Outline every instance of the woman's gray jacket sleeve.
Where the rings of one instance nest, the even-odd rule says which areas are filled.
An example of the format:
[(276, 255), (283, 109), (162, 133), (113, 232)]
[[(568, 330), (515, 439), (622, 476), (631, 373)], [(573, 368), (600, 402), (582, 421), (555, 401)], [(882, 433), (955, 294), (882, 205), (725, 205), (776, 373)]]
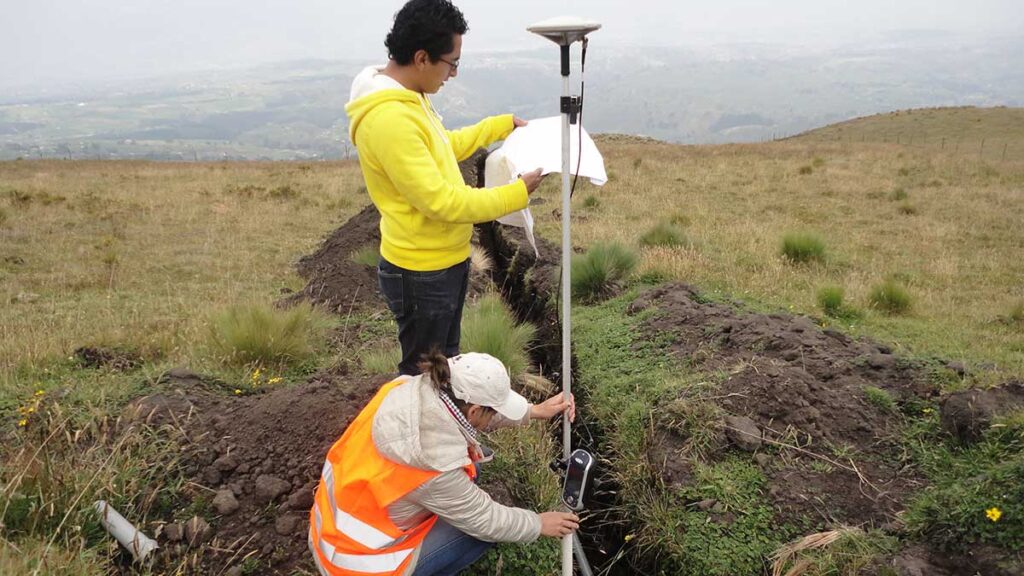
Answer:
[(540, 534), (541, 526), (540, 516), (533, 511), (505, 506), (494, 501), (487, 493), (474, 483), (462, 468), (439, 474), (403, 498), (433, 512), (456, 528), (469, 535), (488, 542), (511, 542), (526, 543), (534, 541)]

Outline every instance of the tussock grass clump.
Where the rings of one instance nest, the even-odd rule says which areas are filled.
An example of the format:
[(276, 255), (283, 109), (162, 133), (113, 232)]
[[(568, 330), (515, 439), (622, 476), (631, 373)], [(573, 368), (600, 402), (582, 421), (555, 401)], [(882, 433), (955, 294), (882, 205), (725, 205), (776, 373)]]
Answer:
[(487, 353), (502, 361), (508, 369), (512, 378), (517, 378), (526, 372), (529, 365), (527, 352), (536, 330), (531, 324), (517, 324), (511, 313), (504, 305), (499, 295), (490, 292), (473, 305), (468, 307), (463, 317), (460, 347), (462, 351)]
[(1016, 324), (1024, 324), (1024, 302), (1018, 302), (1011, 310), (1008, 316), (1009, 321)]
[(690, 242), (686, 235), (680, 228), (673, 224), (666, 222), (660, 222), (638, 239), (641, 246), (665, 246), (670, 247), (689, 246)]
[(584, 255), (573, 255), (571, 267), (571, 287), (574, 299), (584, 303), (597, 301), (613, 293), (618, 285), (634, 271), (639, 259), (635, 252), (617, 242), (594, 244)]
[(805, 166), (801, 166), (798, 170), (799, 175), (809, 175), (813, 173), (813, 167), (809, 165), (803, 165)]
[(800, 263), (821, 262), (825, 260), (825, 254), (826, 250), (824, 241), (816, 235), (809, 233), (791, 233), (784, 236), (781, 250), (784, 257), (794, 263)]
[(841, 316), (843, 311), (844, 289), (839, 286), (826, 286), (818, 290), (817, 297), (819, 306), (826, 315), (832, 317), (837, 317)]
[(365, 371), (371, 374), (387, 374), (396, 373), (398, 364), (401, 362), (401, 348), (397, 345), (374, 347), (364, 351), (360, 355), (360, 361)]
[(890, 196), (891, 200), (896, 201), (903, 201), (908, 199), (908, 194), (905, 189), (901, 188), (897, 188), (892, 192)]
[(906, 215), (914, 215), (918, 213), (918, 210), (916, 206), (907, 202), (902, 202), (898, 208), (899, 213)]
[(593, 195), (589, 195), (583, 202), (583, 207), (592, 209), (600, 207), (600, 199)]
[(871, 404), (886, 412), (893, 413), (897, 412), (897, 407), (895, 401), (888, 392), (880, 388), (872, 386), (867, 386), (864, 390), (865, 399)]
[(298, 189), (290, 185), (287, 184), (273, 188), (269, 191), (268, 196), (273, 199), (280, 200), (291, 200), (299, 197), (301, 193)]
[(351, 260), (356, 263), (368, 267), (376, 267), (378, 264), (380, 256), (378, 247), (374, 245), (366, 245), (353, 252), (350, 256)]
[(278, 309), (266, 304), (245, 304), (232, 306), (214, 317), (211, 327), (211, 341), (215, 348), (223, 354), (223, 362), (232, 365), (296, 365), (312, 357), (320, 344), (327, 326), (327, 318), (307, 304), (301, 304), (286, 310)]
[(485, 275), (491, 271), (493, 267), (493, 260), (486, 250), (476, 244), (472, 244), (470, 254), (470, 273), (476, 275)]
[(912, 302), (911, 296), (903, 286), (892, 280), (888, 280), (883, 283), (873, 288), (870, 293), (869, 298), (869, 302), (872, 307), (881, 311), (891, 314), (901, 314), (906, 313), (910, 309)]
[(685, 227), (689, 226), (692, 222), (689, 216), (685, 214), (680, 213), (676, 213), (670, 217), (668, 222), (674, 226)]
[(4, 226), (7, 221), (9, 218), (8, 212), (2, 207), (0, 207), (0, 227)]

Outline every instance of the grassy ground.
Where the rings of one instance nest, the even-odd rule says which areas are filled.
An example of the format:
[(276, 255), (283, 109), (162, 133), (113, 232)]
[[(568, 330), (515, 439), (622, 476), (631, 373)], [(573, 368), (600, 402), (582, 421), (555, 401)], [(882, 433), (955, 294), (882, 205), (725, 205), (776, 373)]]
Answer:
[[(235, 303), (267, 303), (302, 285), (291, 264), (314, 249), (320, 239), (366, 203), (356, 163), (163, 164), (110, 162), (19, 161), (0, 164), (0, 411), (5, 489), (24, 468), (31, 488), (18, 496), (17, 523), (8, 508), (0, 535), (0, 573), (99, 573), (109, 570), (106, 540), (81, 504), (103, 496), (138, 519), (159, 508), (176, 487), (160, 484), (173, 476), (173, 453), (145, 441), (152, 432), (140, 427), (121, 437), (112, 433), (124, 402), (147, 391), (164, 368), (179, 364), (245, 382), (247, 369), (225, 367), (209, 344), (212, 319)], [(895, 342), (903, 351), (1000, 367), (989, 379), (1024, 374), (1024, 249), (1023, 162), (992, 160), (906, 145), (815, 141), (811, 138), (762, 145), (683, 147), (619, 139), (602, 144), (612, 181), (601, 190), (582, 183), (574, 205), (574, 242), (584, 247), (605, 239), (634, 244), (652, 228), (668, 221), (686, 236), (669, 247), (653, 241), (642, 249), (641, 271), (650, 278), (678, 278), (765, 309), (817, 313), (819, 288), (840, 285), (853, 315), (831, 321), (845, 330)], [(81, 369), (69, 356), (82, 345), (120, 348), (140, 354), (145, 364), (129, 374)], [(797, 265), (781, 255), (782, 238), (788, 233), (814, 233), (826, 244), (824, 260)], [(888, 279), (905, 288), (913, 299), (909, 312), (896, 316), (869, 308), (871, 290)], [(610, 399), (601, 418), (642, 420), (644, 407), (657, 398), (620, 394)], [(939, 515), (959, 493), (939, 490), (920, 510), (945, 534), (953, 534), (958, 518)], [(662, 508), (639, 542), (668, 542), (664, 529), (689, 523), (688, 512)], [(550, 178), (539, 195), (550, 201), (536, 212), (542, 234), (556, 238), (556, 178)], [(640, 459), (643, 439), (625, 425), (616, 445), (625, 458)], [(651, 380), (660, 391), (668, 367), (651, 363), (621, 375)], [(952, 454), (931, 462), (937, 478), (948, 463), (967, 470), (981, 459)], [(707, 470), (707, 489), (726, 488), (723, 478), (749, 469)], [(584, 322), (614, 322), (614, 314), (599, 305), (597, 313), (581, 311)], [(675, 547), (700, 546), (696, 529), (671, 541)], [(540, 482), (527, 495), (540, 505), (552, 497)], [(23, 409), (48, 415), (22, 431)], [(75, 474), (56, 474), (39, 455), (51, 455), (50, 464), (72, 466)], [(756, 542), (765, 551), (784, 539), (779, 532)], [(379, 347), (379, 339), (352, 333), (352, 343)], [(999, 486), (1017, 464), (1012, 461), (990, 481)], [(935, 429), (924, 426), (913, 435), (925, 446)], [(340, 360), (322, 353), (311, 362), (320, 367)], [(737, 507), (751, 495), (732, 491)], [(383, 333), (391, 328), (376, 320), (368, 324)], [(701, 384), (698, 375), (674, 386)], [(605, 367), (618, 378), (621, 367)]]
[[(853, 315), (834, 322), (845, 330), (890, 341), (903, 351), (975, 363), (995, 363), (1010, 373), (1024, 373), (1024, 324), (1019, 319), (1024, 293), (1024, 259), (1019, 257), (1024, 244), (1024, 206), (1019, 199), (1024, 180), (1024, 161), (986, 162), (931, 151), (880, 144), (839, 144), (797, 140), (761, 145), (690, 147), (624, 141), (603, 146), (610, 180), (602, 189), (580, 182), (574, 212), (573, 244), (586, 247), (598, 241), (617, 240), (636, 246), (644, 235), (665, 222), (673, 223), (687, 236), (681, 246), (647, 246), (642, 249), (641, 271), (651, 275), (694, 283), (707, 291), (728, 295), (768, 309), (783, 309), (821, 315), (816, 294), (825, 286), (841, 286)], [(781, 254), (784, 236), (803, 233), (815, 234), (826, 246), (822, 261), (795, 263)], [(889, 280), (911, 295), (910, 310), (898, 316), (871, 308), (871, 292)], [(558, 223), (547, 211), (539, 219), (540, 232), (552, 240), (558, 238)], [(549, 178), (540, 194), (556, 207), (558, 183)]]

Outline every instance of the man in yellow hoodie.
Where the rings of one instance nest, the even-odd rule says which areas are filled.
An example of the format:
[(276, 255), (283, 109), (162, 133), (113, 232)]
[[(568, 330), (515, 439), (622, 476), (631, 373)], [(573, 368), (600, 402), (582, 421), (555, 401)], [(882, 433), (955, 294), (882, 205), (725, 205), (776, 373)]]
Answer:
[(435, 346), (451, 357), (459, 354), (462, 309), (468, 284), (470, 242), (474, 223), (491, 221), (527, 206), (528, 196), (542, 180), (540, 168), (505, 186), (478, 190), (466, 185), (457, 164), (480, 148), (507, 137), (514, 128), (527, 123), (510, 115), (490, 117), (470, 127), (448, 131), (426, 95), (437, 93), (447, 80), (457, 76), (463, 35), (469, 30), (461, 11), (447, 0), (409, 0), (397, 14), (386, 40), (390, 61), (383, 67), (367, 67), (354, 80), (346, 110), (350, 120), (350, 140), (355, 144), (369, 195), (381, 214), (381, 240), (378, 273), (379, 287), (397, 321), (402, 352), (399, 374), (417, 375), (417, 362)]

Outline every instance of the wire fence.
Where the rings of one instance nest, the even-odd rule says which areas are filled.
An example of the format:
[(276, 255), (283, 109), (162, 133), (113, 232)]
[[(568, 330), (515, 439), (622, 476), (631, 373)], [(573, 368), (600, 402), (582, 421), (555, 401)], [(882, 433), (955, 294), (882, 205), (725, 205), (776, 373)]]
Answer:
[(934, 150), (961, 156), (972, 156), (982, 160), (999, 161), (1024, 161), (1024, 138), (979, 137), (962, 135), (954, 136), (942, 136), (908, 132), (895, 131), (878, 134), (822, 134), (818, 135), (808, 134), (780, 137), (772, 136), (772, 141), (784, 141), (798, 138), (805, 141), (830, 142), (845, 144), (891, 144), (913, 148)]

